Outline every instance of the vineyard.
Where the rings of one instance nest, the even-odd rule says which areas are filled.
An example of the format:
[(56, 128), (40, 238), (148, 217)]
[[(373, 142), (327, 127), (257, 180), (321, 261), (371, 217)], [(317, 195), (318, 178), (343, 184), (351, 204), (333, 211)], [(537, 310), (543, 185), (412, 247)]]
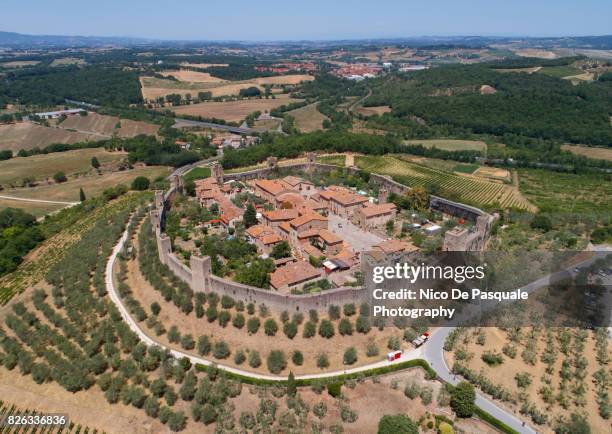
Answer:
[(90, 230), (98, 220), (108, 218), (132, 206), (143, 198), (142, 194), (130, 194), (121, 197), (104, 205), (95, 208), (90, 212), (84, 212), (83, 217), (72, 224), (68, 225), (62, 230), (42, 243), (35, 251), (30, 253), (16, 271), (0, 278), (0, 302), (3, 306), (16, 294), (22, 292), (29, 286), (42, 280), (49, 269), (61, 259), (67, 249), (81, 239), (82, 234)]
[[(63, 434), (96, 434), (100, 432), (96, 429), (91, 430), (87, 427), (82, 427), (82, 426), (69, 421), (67, 426), (64, 427), (60, 426), (55, 427), (51, 426), (36, 427), (18, 426), (11, 427), (7, 426), (3, 426), (0, 430), (3, 434), (7, 434), (20, 433), (25, 434), (30, 433)], [(0, 421), (5, 421), (10, 416), (17, 417), (44, 415), (34, 410), (26, 409), (22, 409), (14, 405), (0, 400)]]
[[(513, 187), (505, 184), (476, 179), (472, 177), (458, 175), (447, 171), (432, 168), (404, 160), (398, 156), (355, 156), (355, 162), (358, 167), (367, 171), (384, 175), (389, 175), (397, 181), (409, 186), (415, 186), (419, 185), (428, 187), (441, 196), (478, 206), (494, 205), (498, 204), (505, 208), (515, 208), (535, 211), (536, 207), (528, 201)], [(321, 158), (322, 162), (333, 164), (343, 165), (343, 158), (335, 156), (330, 158)]]

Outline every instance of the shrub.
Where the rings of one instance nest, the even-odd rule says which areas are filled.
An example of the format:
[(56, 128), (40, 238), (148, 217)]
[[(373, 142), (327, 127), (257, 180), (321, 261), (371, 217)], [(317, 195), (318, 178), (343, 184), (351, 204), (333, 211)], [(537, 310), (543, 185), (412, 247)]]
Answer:
[(334, 334), (335, 334), (333, 325), (330, 320), (325, 319), (323, 320), (322, 320), (319, 326), (319, 335), (323, 337), (328, 339), (334, 336)]
[(243, 314), (239, 313), (237, 313), (232, 322), (233, 326), (238, 329), (242, 329), (244, 327), (245, 323), (245, 318)]
[(521, 388), (526, 388), (531, 384), (532, 380), (531, 376), (529, 373), (525, 372), (520, 372), (522, 373), (517, 373), (514, 377), (518, 387)]
[(352, 324), (349, 319), (345, 318), (343, 318), (340, 322), (338, 328), (339, 333), (343, 336), (350, 335), (354, 334), (353, 333), (353, 328)]
[(264, 330), (266, 335), (270, 336), (274, 336), (278, 330), (278, 326), (276, 322), (273, 318), (268, 318), (264, 323)]
[(329, 309), (328, 310), (328, 315), (330, 320), (338, 320), (340, 317), (340, 307), (336, 305), (330, 305)]
[(340, 382), (333, 382), (327, 384), (327, 390), (329, 395), (333, 397), (338, 397), (341, 395), (342, 383)]
[(405, 387), (404, 392), (405, 396), (409, 398), (410, 399), (415, 399), (420, 393), (420, 388), (415, 382), (411, 382)]
[(230, 312), (226, 310), (222, 310), (219, 314), (219, 323), (221, 326), (222, 327), (226, 327), (230, 320), (231, 320), (231, 316)]
[(366, 350), (366, 355), (369, 357), (374, 357), (379, 355), (379, 351), (378, 346), (374, 343), (372, 342), (368, 344)]
[(255, 427), (257, 422), (255, 416), (250, 412), (242, 412), (240, 416), (239, 421), (240, 426), (246, 430), (250, 431), (254, 429)]
[(354, 304), (352, 303), (348, 303), (350, 304), (345, 304), (343, 307), (343, 311), (345, 316), (351, 316), (355, 314), (356, 312), (356, 308)]
[(433, 392), (431, 388), (429, 387), (423, 387), (425, 388), (421, 389), (420, 396), (422, 401), (424, 405), (429, 405), (432, 401), (433, 396)]
[(215, 409), (212, 405), (207, 403), (203, 406), (201, 411), (200, 414), (200, 419), (203, 423), (207, 425), (212, 423), (216, 421), (217, 417), (217, 413)]
[(490, 366), (497, 366), (503, 363), (503, 356), (500, 354), (496, 352), (492, 351), (486, 351), (481, 356), (482, 360)]
[(319, 419), (323, 419), (327, 413), (327, 406), (324, 402), (320, 402), (316, 404), (315, 404), (313, 408), (313, 412)]
[(234, 299), (232, 297), (225, 295), (224, 294), (221, 298), (221, 306), (225, 309), (229, 309), (233, 307), (234, 307), (235, 303)]
[(217, 358), (218, 359), (226, 359), (230, 354), (230, 350), (228, 345), (223, 341), (219, 341), (214, 344), (213, 349), (213, 357)]
[(269, 353), (267, 360), (267, 365), (268, 369), (271, 373), (276, 374), (280, 373), (286, 366), (286, 360), (284, 352), (279, 350), (274, 350)]
[(138, 176), (132, 181), (131, 188), (133, 190), (139, 191), (143, 191), (148, 189), (150, 185), (150, 180), (147, 178), (143, 176)]
[(192, 350), (195, 346), (195, 342), (191, 334), (186, 334), (188, 335), (184, 335), (181, 339), (181, 347), (186, 350)]
[(53, 176), (54, 181), (57, 183), (62, 183), (67, 181), (67, 178), (64, 172), (60, 171), (57, 171)]
[(206, 309), (206, 313), (207, 321), (210, 323), (214, 322), (217, 318), (218, 314), (217, 309), (214, 305), (208, 305), (210, 306)]
[(395, 351), (397, 351), (401, 349), (401, 344), (400, 339), (396, 336), (391, 336), (388, 340), (387, 345), (388, 349)]
[(247, 330), (250, 335), (257, 333), (259, 329), (260, 325), (260, 321), (258, 317), (250, 317), (248, 321), (247, 322)]
[(454, 434), (455, 432), (453, 428), (449, 423), (445, 422), (441, 422), (438, 426), (438, 433), (441, 434)]
[(304, 358), (302, 353), (298, 350), (296, 350), (292, 355), (292, 359), (293, 363), (297, 366), (301, 366), (303, 364)]
[(169, 342), (173, 343), (177, 343), (180, 341), (181, 337), (180, 332), (179, 332), (177, 327), (173, 325), (168, 332), (168, 338)]
[(319, 369), (324, 369), (328, 367), (329, 367), (329, 363), (328, 356), (324, 353), (322, 353), (317, 356), (317, 367), (321, 368)]
[(356, 323), (356, 328), (357, 332), (361, 333), (366, 334), (371, 330), (371, 324), (369, 318), (365, 316), (360, 316), (357, 318)]
[(156, 302), (152, 302), (150, 306), (152, 314), (158, 316), (161, 310), (161, 306)]
[(200, 336), (198, 339), (197, 350), (200, 355), (207, 355), (210, 353), (211, 349), (211, 344), (210, 339), (206, 336)]
[(285, 322), (283, 327), (283, 331), (286, 336), (290, 339), (292, 339), (296, 336), (298, 329), (298, 327), (296, 323), (292, 321), (288, 322)]
[(458, 417), (464, 418), (468, 418), (472, 416), (475, 410), (475, 402), (476, 396), (474, 386), (465, 381), (461, 381), (451, 390), (451, 400), (450, 405), (451, 407)]
[(402, 414), (395, 415), (385, 415), (380, 419), (378, 427), (378, 434), (418, 434), (419, 432), (417, 424), (406, 415)]
[(357, 352), (355, 348), (353, 347), (349, 347), (345, 352), (343, 358), (343, 363), (346, 365), (350, 365), (354, 364), (357, 360)]
[(248, 358), (248, 362), (250, 367), (255, 368), (259, 367), (261, 364), (261, 358), (258, 351), (251, 351)]
[(235, 355), (234, 357), (234, 361), (237, 365), (241, 365), (246, 359), (246, 357), (243, 351), (242, 350), (238, 350)]
[(303, 331), (303, 337), (306, 338), (310, 338), (314, 336), (316, 332), (316, 327), (315, 323), (309, 321), (305, 323)]
[(315, 324), (318, 323), (319, 317), (318, 319), (318, 314), (317, 310), (313, 309), (312, 309), (310, 310), (309, 311), (309, 320), (313, 323)]

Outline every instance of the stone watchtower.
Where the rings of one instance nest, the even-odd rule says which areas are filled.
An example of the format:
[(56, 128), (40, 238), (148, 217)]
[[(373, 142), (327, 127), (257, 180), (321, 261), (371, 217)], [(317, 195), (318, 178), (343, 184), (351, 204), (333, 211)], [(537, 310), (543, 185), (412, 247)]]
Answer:
[(268, 169), (274, 169), (278, 167), (278, 160), (276, 157), (272, 157), (272, 156), (267, 158), (267, 165)]
[(382, 204), (387, 203), (388, 199), (389, 192), (386, 188), (382, 187), (379, 189), (378, 200), (379, 204)]
[(177, 193), (182, 192), (183, 188), (183, 178), (178, 175), (172, 175), (171, 180), (171, 186)]
[(155, 193), (155, 208), (159, 210), (164, 208), (164, 194), (162, 190), (156, 190)]
[(316, 154), (313, 152), (308, 152), (306, 155), (307, 160), (306, 169), (307, 172), (311, 173), (314, 171), (316, 163)]
[(224, 182), (224, 178), (223, 169), (220, 163), (215, 163), (212, 168), (212, 175), (215, 179), (216, 180), (218, 185), (222, 185)]
[(211, 268), (211, 260), (209, 256), (200, 257), (202, 256), (191, 255), (190, 260), (190, 268), (192, 272), (192, 289), (197, 292), (198, 291), (203, 292), (210, 291), (211, 286), (210, 277), (212, 273)]

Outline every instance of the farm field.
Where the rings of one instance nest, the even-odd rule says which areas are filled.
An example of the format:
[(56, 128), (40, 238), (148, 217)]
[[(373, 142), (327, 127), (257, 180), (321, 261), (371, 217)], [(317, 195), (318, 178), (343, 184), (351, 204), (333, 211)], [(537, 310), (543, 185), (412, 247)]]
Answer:
[(538, 72), (539, 73), (555, 77), (561, 78), (578, 75), (583, 73), (583, 71), (577, 68), (570, 66), (546, 66), (541, 68)]
[(140, 134), (155, 135), (159, 129), (159, 125), (127, 119), (121, 119), (115, 116), (100, 115), (96, 113), (90, 113), (86, 116), (70, 116), (58, 125), (59, 128), (72, 129), (82, 133), (87, 133), (96, 134), (109, 139), (114, 133), (120, 137), (132, 137)]
[(515, 54), (522, 57), (536, 57), (546, 59), (553, 59), (557, 57), (557, 56), (554, 52), (542, 49), (532, 48), (526, 48), (524, 49), (520, 49), (514, 50)]
[(201, 116), (205, 118), (214, 118), (223, 119), (227, 121), (239, 121), (245, 118), (249, 114), (255, 111), (269, 111), (274, 108), (282, 105), (300, 101), (299, 99), (291, 99), (288, 95), (284, 94), (278, 96), (274, 99), (253, 99), (222, 102), (207, 102), (185, 106), (179, 106), (172, 109), (178, 115), (184, 114), (194, 116)]
[(19, 183), (26, 177), (31, 177), (38, 180), (43, 180), (52, 177), (56, 172), (61, 171), (68, 176), (90, 172), (92, 170), (91, 163), (91, 159), (95, 156), (103, 167), (124, 159), (127, 154), (122, 152), (109, 152), (102, 148), (90, 148), (63, 152), (35, 155), (28, 157), (16, 157), (9, 160), (0, 161), (0, 184), (6, 188), (9, 185), (15, 185)]
[(522, 72), (530, 74), (540, 71), (539, 70), (543, 68), (539, 66), (535, 67), (527, 68), (506, 68), (496, 69), (494, 70), (501, 73)]
[(323, 129), (323, 121), (329, 118), (317, 110), (317, 102), (303, 107), (287, 112), (290, 116), (294, 117), (296, 125), (300, 131), (305, 133)]
[(70, 179), (66, 182), (59, 184), (48, 185), (10, 190), (5, 190), (4, 194), (12, 196), (27, 198), (64, 201), (79, 201), (79, 188), (83, 189), (87, 198), (98, 196), (107, 188), (114, 187), (119, 184), (124, 184), (129, 187), (132, 180), (138, 176), (145, 176), (152, 180), (160, 176), (167, 176), (171, 170), (167, 167), (161, 166), (149, 166), (151, 167), (136, 168), (132, 170), (122, 171)]
[(440, 196), (449, 195), (460, 201), (479, 206), (493, 205), (498, 204), (504, 207), (513, 207), (531, 211), (535, 211), (536, 207), (526, 199), (515, 189), (511, 186), (500, 183), (493, 182), (471, 176), (463, 176), (447, 171), (429, 167), (406, 160), (399, 156), (355, 156), (355, 162), (358, 167), (374, 173), (392, 176), (396, 180), (410, 186), (420, 185), (425, 186), (432, 185), (441, 190)]
[(249, 87), (257, 87), (263, 90), (263, 85), (267, 84), (272, 85), (294, 85), (304, 81), (314, 80), (313, 76), (302, 74), (286, 75), (280, 76), (255, 78), (250, 80), (236, 81), (228, 81), (217, 78), (207, 73), (182, 70), (176, 72), (182, 76), (195, 78), (198, 81), (176, 81), (156, 78), (154, 77), (140, 77), (143, 98), (147, 100), (153, 100), (159, 97), (174, 93), (184, 96), (188, 93), (195, 97), (198, 92), (205, 91), (211, 92), (213, 97), (238, 95), (240, 90)]
[(584, 156), (588, 158), (599, 159), (610, 161), (612, 161), (612, 149), (608, 148), (596, 147), (585, 146), (575, 145), (562, 145), (562, 149), (570, 152), (575, 154)]
[[(15, 272), (6, 275), (0, 278), (0, 305), (5, 305), (14, 295), (22, 292), (41, 281), (52, 266), (62, 259), (67, 249), (79, 240), (84, 233), (92, 228), (98, 219), (110, 217), (133, 206), (134, 202), (142, 199), (143, 193), (129, 193), (113, 201), (97, 207), (82, 216), (83, 212), (78, 210), (78, 206), (66, 211), (67, 213), (77, 212), (75, 221), (68, 225), (62, 227), (62, 220), (52, 223), (64, 228), (46, 240), (26, 256)], [(62, 219), (66, 218), (70, 221), (74, 219), (75, 213), (57, 217)], [(0, 308), (0, 314), (4, 310)]]
[(54, 59), (53, 62), (49, 65), (52, 67), (60, 66), (75, 65), (85, 65), (86, 63), (83, 59), (79, 58), (71, 57), (64, 57), (66, 58), (62, 58)]
[(431, 139), (427, 140), (405, 140), (404, 143), (410, 145), (421, 145), (427, 148), (431, 148), (435, 147), (442, 150), (453, 151), (461, 151), (465, 150), (469, 151), (472, 150), (486, 153), (487, 148), (487, 144), (481, 141), (467, 140), (441, 139)]
[(229, 64), (215, 63), (181, 63), (181, 67), (187, 67), (200, 68), (205, 69), (211, 67), (227, 67), (228, 65)]
[(188, 70), (173, 70), (169, 71), (165, 71), (161, 73), (164, 77), (173, 76), (178, 80), (182, 82), (199, 83), (215, 83), (224, 82), (225, 80), (215, 77), (214, 77), (209, 73), (200, 72)]
[[(575, 412), (584, 412), (587, 417), (593, 433), (603, 433), (609, 430), (611, 424), (599, 415), (594, 375), (602, 366), (598, 361), (595, 335), (593, 331), (554, 327), (535, 329), (524, 327), (520, 329), (519, 339), (511, 338), (510, 333), (494, 327), (485, 327), (481, 329), (472, 328), (466, 329), (456, 346), (454, 352), (445, 354), (449, 367), (457, 361), (478, 374), (480, 378), (484, 378), (515, 396), (521, 393), (526, 393), (530, 402), (547, 418), (547, 424), (553, 425), (557, 417)], [(578, 389), (578, 376), (574, 377), (574, 370), (579, 371), (575, 364), (579, 359), (584, 367), (583, 382), (584, 388), (582, 399), (574, 392)], [(481, 358), (488, 353), (501, 355), (501, 364), (489, 365)], [(562, 374), (564, 361), (568, 362), (572, 373), (563, 386)], [(517, 404), (507, 402), (503, 403), (518, 414), (524, 401), (520, 399)], [(518, 387), (517, 375), (528, 374), (529, 382), (526, 386)], [(503, 350), (504, 346), (514, 347), (515, 357), (509, 357)], [(541, 432), (553, 432), (545, 425), (540, 425)], [(559, 401), (559, 396), (564, 396), (566, 405), (562, 406)], [(563, 349), (563, 341), (568, 341), (567, 349)], [(484, 339), (484, 344), (478, 344), (477, 338)], [(608, 346), (607, 357), (612, 355)], [(552, 368), (548, 368), (548, 359)], [(576, 405), (581, 401), (585, 405)]]
[(608, 213), (612, 212), (612, 204), (609, 199), (612, 194), (612, 183), (603, 181), (601, 175), (593, 174), (573, 174), (548, 171), (543, 169), (522, 169), (518, 170), (520, 182), (520, 191), (526, 198), (541, 209), (559, 212), (569, 212)]
[(40, 63), (40, 61), (10, 61), (8, 62), (4, 62), (0, 63), (0, 68), (18, 68), (30, 66), (34, 66)]
[(29, 202), (17, 200), (13, 200), (5, 198), (0, 197), (0, 210), (7, 208), (14, 208), (21, 209), (26, 212), (33, 215), (38, 218), (48, 214), (59, 210), (65, 207), (66, 205), (35, 202)]
[(358, 107), (355, 111), (358, 113), (363, 115), (367, 117), (375, 115), (381, 115), (385, 113), (391, 112), (391, 108), (388, 106), (380, 106), (376, 107)]
[(102, 139), (99, 135), (89, 133), (75, 132), (64, 129), (47, 127), (27, 122), (15, 123), (17, 124), (0, 125), (0, 150), (11, 150), (16, 153), (19, 149), (24, 149), (28, 150), (37, 147), (44, 147), (51, 144), (60, 143), (69, 144), (88, 141), (94, 141)]

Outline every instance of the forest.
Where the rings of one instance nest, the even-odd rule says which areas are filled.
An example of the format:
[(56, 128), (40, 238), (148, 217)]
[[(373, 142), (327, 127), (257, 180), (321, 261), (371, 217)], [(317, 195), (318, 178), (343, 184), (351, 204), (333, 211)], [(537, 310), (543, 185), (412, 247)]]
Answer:
[(19, 209), (7, 208), (0, 211), (0, 276), (10, 272), (14, 271), (21, 262), (24, 256), (45, 237), (37, 226), (35, 217)]
[[(609, 117), (612, 112), (612, 83), (604, 81), (574, 85), (568, 81), (542, 74), (508, 73), (498, 73), (487, 65), (441, 67), (399, 76), (389, 76), (373, 82), (372, 95), (364, 102), (366, 106), (388, 105), (392, 107), (392, 113), (383, 115), (382, 119), (391, 118), (400, 123), (413, 124), (416, 117), (429, 127), (442, 127), (455, 132), (496, 135), (513, 134), (543, 139), (552, 139), (575, 143), (608, 146), (612, 141), (612, 133)], [(491, 94), (482, 94), (478, 91), (483, 84), (491, 86), (497, 91)]]
[(89, 67), (85, 68), (73, 67), (56, 68), (40, 67), (9, 72), (0, 83), (0, 107), (8, 102), (17, 100), (21, 103), (42, 106), (50, 106), (65, 103), (66, 98), (97, 105), (125, 106), (142, 102), (138, 73), (110, 67)]
[(398, 141), (390, 137), (338, 132), (316, 132), (295, 136), (281, 136), (263, 135), (262, 144), (246, 148), (235, 150), (231, 148), (225, 149), (222, 164), (225, 169), (252, 165), (263, 161), (269, 156), (275, 156), (279, 158), (294, 158), (306, 152), (322, 150), (340, 153), (350, 151), (366, 154), (381, 155), (388, 153), (400, 152), (403, 148)]

